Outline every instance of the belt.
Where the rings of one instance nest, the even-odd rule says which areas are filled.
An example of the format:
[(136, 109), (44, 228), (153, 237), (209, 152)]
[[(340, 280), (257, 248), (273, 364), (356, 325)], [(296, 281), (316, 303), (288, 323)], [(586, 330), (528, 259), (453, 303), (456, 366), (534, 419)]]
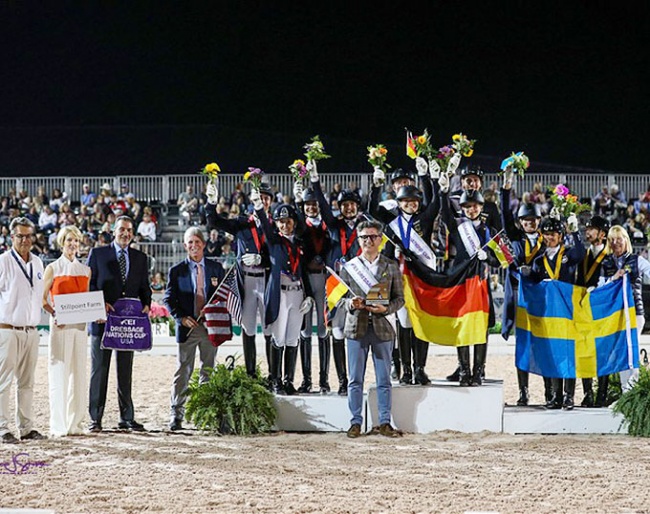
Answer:
[(302, 285), (281, 285), (281, 289), (287, 291), (298, 291), (302, 290)]
[(326, 273), (326, 270), (324, 269), (322, 270), (313, 271), (311, 270), (307, 270), (309, 274), (322, 274)]
[(23, 326), (21, 327), (8, 324), (0, 323), (0, 329), (4, 329), (17, 330), (24, 331), (35, 330), (36, 326)]
[(253, 277), (264, 277), (265, 275), (265, 273), (263, 272), (255, 273), (244, 271), (243, 270), (243, 274), (246, 276)]

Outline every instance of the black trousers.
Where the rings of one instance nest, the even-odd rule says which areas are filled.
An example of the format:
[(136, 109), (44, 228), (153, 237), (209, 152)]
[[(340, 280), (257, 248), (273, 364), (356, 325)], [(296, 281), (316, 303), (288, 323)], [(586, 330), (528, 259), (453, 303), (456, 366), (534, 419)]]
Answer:
[[(113, 351), (100, 349), (101, 336), (91, 336), (91, 371), (89, 395), (89, 413), (91, 420), (101, 422), (104, 412), (111, 359)], [(118, 398), (118, 402), (120, 413), (120, 421), (134, 421), (134, 410), (131, 393), (132, 385), (133, 351), (116, 351)]]

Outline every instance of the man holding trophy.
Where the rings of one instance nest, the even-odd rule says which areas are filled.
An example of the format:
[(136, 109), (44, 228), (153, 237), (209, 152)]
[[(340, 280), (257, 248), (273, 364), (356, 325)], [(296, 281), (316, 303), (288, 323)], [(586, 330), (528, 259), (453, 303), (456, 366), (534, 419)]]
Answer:
[(339, 307), (347, 312), (344, 331), (347, 341), (349, 365), (348, 405), (352, 415), (351, 426), (347, 433), (348, 437), (355, 438), (361, 435), (363, 395), (363, 385), (368, 353), (372, 349), (376, 378), (379, 416), (379, 434), (389, 437), (397, 437), (400, 433), (391, 426), (391, 359), (395, 336), (394, 330), (386, 316), (394, 313), (404, 305), (404, 298), (402, 277), (396, 262), (380, 254), (379, 249), (382, 237), (383, 225), (375, 221), (363, 221), (357, 227), (358, 238), (360, 242), (362, 253), (345, 264), (341, 271), (341, 278), (350, 288), (347, 299), (343, 299)]

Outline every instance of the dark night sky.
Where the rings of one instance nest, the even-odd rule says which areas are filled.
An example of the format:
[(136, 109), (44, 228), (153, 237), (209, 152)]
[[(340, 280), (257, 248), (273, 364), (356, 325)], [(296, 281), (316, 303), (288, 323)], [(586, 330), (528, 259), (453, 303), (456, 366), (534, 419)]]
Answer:
[(461, 131), (478, 140), (477, 153), (500, 156), (524, 149), (534, 161), (619, 171), (648, 171), (645, 122), (650, 119), (650, 109), (646, 100), (650, 29), (644, 2), (631, 2), (601, 7), (595, 2), (492, 2), (496, 5), (433, 1), (420, 8), (399, 1), (386, 8), (377, 3), (373, 9), (327, 4), (261, 2), (253, 8), (244, 3), (214, 2), (211, 8), (185, 2), (166, 7), (138, 3), (138, 7), (35, 8), (24, 2), (3, 2), (0, 12), (3, 78), (0, 84), (0, 125), (4, 128), (51, 125), (79, 126), (110, 125), (209, 124), (231, 127), (246, 139), (257, 131), (314, 135), (360, 141), (360, 153), (368, 141), (402, 145), (405, 125), (417, 132), (428, 126), (435, 143), (446, 144), (453, 132)]

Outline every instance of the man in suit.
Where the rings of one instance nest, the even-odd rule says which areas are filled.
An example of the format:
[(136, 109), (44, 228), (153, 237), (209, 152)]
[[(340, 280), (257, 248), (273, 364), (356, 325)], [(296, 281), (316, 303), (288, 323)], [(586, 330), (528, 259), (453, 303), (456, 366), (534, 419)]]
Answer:
[(186, 392), (194, 366), (196, 350), (198, 347), (201, 364), (201, 372), (200, 381), (208, 381), (208, 369), (215, 366), (217, 348), (211, 344), (205, 325), (199, 321), (203, 316), (204, 307), (209, 301), (225, 274), (222, 265), (215, 261), (203, 258), (206, 244), (204, 233), (197, 227), (190, 227), (184, 233), (184, 245), (188, 258), (170, 268), (164, 300), (176, 322), (176, 340), (178, 344), (178, 358), (171, 391), (170, 431), (181, 430), (185, 408)]
[[(368, 353), (372, 347), (376, 378), (379, 418), (379, 434), (389, 437), (396, 437), (401, 434), (390, 425), (391, 413), (391, 360), (395, 337), (395, 331), (386, 316), (394, 313), (404, 305), (404, 297), (402, 277), (397, 263), (379, 253), (383, 227), (381, 223), (374, 221), (365, 221), (358, 224), (357, 231), (362, 253), (345, 264), (341, 272), (341, 277), (350, 288), (351, 298), (344, 299), (338, 308), (346, 310), (344, 333), (347, 339), (349, 370), (348, 405), (352, 415), (351, 426), (347, 433), (348, 437), (355, 438), (361, 435), (363, 395), (363, 385)], [(385, 285), (387, 289), (388, 303), (369, 305), (365, 299), (368, 289), (376, 284)]]
[[(149, 286), (147, 256), (142, 252), (128, 247), (134, 236), (134, 221), (127, 216), (120, 216), (116, 221), (113, 233), (114, 239), (111, 245), (94, 248), (89, 255), (87, 264), (91, 268), (90, 291), (103, 291), (107, 312), (114, 310), (113, 305), (119, 298), (138, 298), (143, 306), (142, 313), (148, 313), (151, 302), (151, 290)], [(90, 432), (101, 432), (106, 396), (112, 350), (101, 349), (101, 342), (105, 326), (101, 323), (91, 323), (91, 373), (89, 398)], [(118, 351), (116, 356), (117, 366), (118, 400), (120, 415), (119, 428), (137, 431), (144, 431), (144, 427), (134, 419), (134, 409), (131, 395), (132, 379), (133, 351)]]

